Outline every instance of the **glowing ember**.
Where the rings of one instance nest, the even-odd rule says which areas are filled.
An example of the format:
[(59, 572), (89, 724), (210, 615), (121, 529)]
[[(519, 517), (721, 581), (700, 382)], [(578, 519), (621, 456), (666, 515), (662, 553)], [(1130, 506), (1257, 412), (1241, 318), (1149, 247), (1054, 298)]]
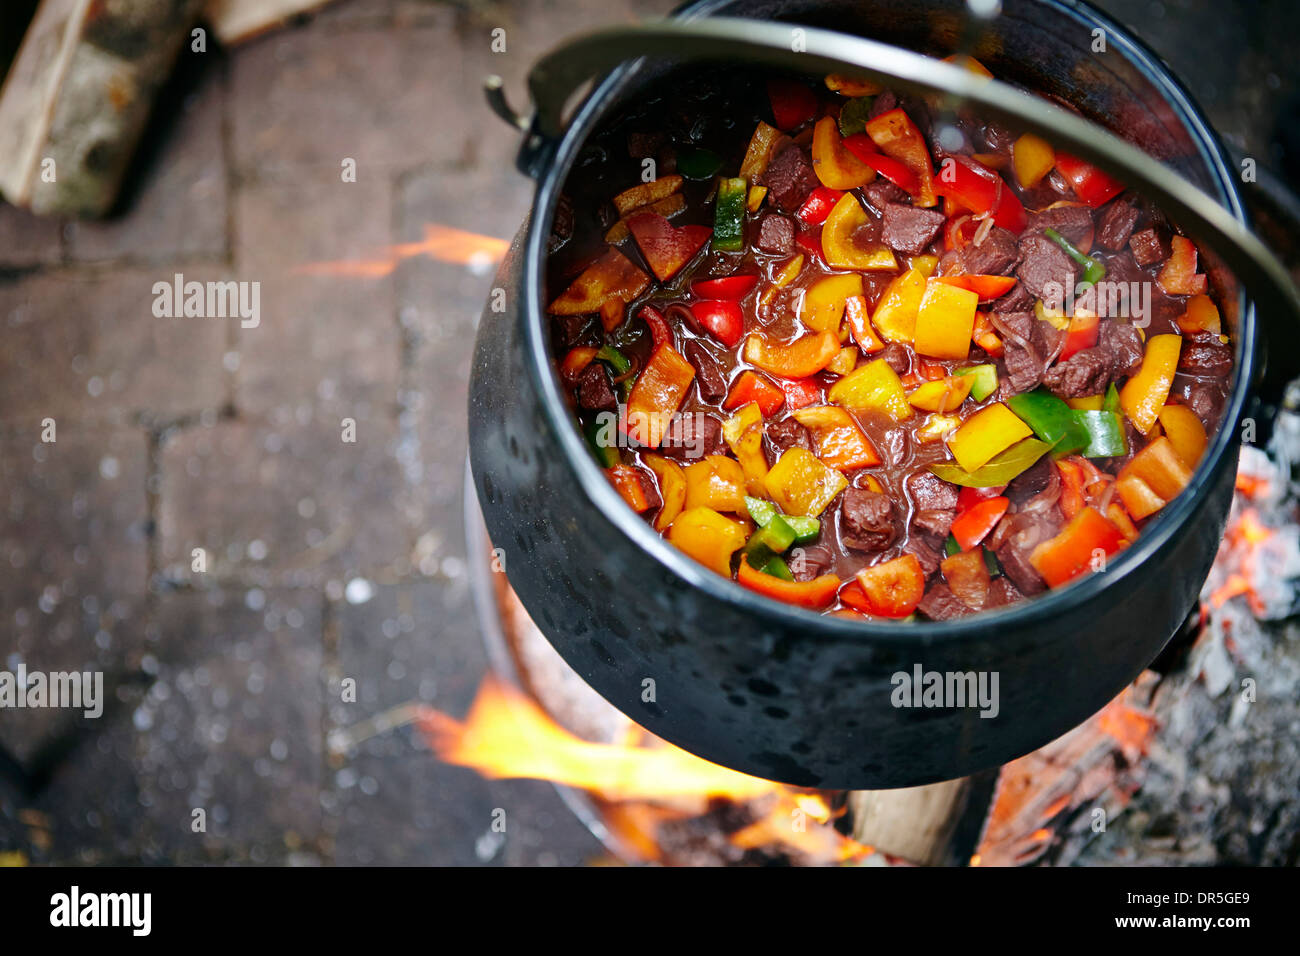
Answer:
[(775, 847), (790, 849), (816, 862), (844, 862), (862, 858), (872, 851), (839, 833), (832, 825), (837, 815), (822, 796), (728, 770), (664, 742), (637, 728), (630, 730), (626, 742), (606, 744), (586, 741), (566, 730), (516, 688), (491, 675), (484, 681), (464, 722), (425, 707), (415, 721), (437, 756), (446, 762), (475, 769), (486, 777), (543, 779), (589, 791), (603, 804), (606, 825), (642, 860), (660, 859), (655, 833), (663, 822), (698, 816), (709, 810), (708, 802), (720, 798), (745, 805), (755, 818), (728, 837), (732, 845), (742, 850)]
[(424, 240), (390, 246), (382, 258), (367, 260), (341, 260), (309, 263), (296, 270), (301, 274), (332, 276), (350, 278), (380, 278), (391, 274), (402, 260), (420, 257), (465, 266), (476, 272), (484, 272), (502, 259), (509, 247), (510, 241), (432, 223), (424, 228)]

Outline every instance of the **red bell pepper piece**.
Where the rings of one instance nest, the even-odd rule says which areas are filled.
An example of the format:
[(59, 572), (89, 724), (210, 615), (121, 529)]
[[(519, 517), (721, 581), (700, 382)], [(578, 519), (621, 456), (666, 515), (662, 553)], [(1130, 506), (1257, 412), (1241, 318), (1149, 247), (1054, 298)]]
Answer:
[(752, 402), (757, 403), (760, 411), (765, 418), (774, 414), (786, 400), (786, 393), (768, 380), (752, 370), (745, 370), (733, 383), (723, 404), (723, 409), (730, 410), (740, 408)]
[(1056, 463), (1062, 484), (1060, 503), (1063, 514), (1068, 518), (1074, 518), (1084, 506), (1083, 477), (1082, 472), (1077, 463), (1063, 459)]
[(626, 219), (626, 224), (651, 270), (661, 282), (668, 282), (690, 261), (709, 240), (712, 230), (708, 227), (697, 225), (674, 227), (665, 216), (650, 212), (637, 212)]
[(973, 275), (935, 277), (935, 281), (976, 292), (982, 301), (990, 301), (998, 298), (1010, 291), (1017, 281), (1015, 276), (988, 275), (977, 274)]
[(721, 278), (697, 280), (692, 283), (691, 288), (692, 293), (699, 298), (736, 301), (742, 299), (758, 283), (758, 275), (740, 274)]
[(1089, 506), (1081, 509), (1058, 535), (1040, 544), (1031, 552), (1030, 561), (1049, 586), (1057, 587), (1092, 569), (1093, 563), (1099, 552), (1107, 558), (1122, 549), (1124, 542), (1123, 534), (1114, 524), (1093, 507)]
[(949, 157), (944, 163), (934, 183), (935, 192), (946, 197), (950, 197), (977, 214), (991, 213), (995, 224), (1016, 233), (1021, 232), (1028, 221), (1023, 205), (1012, 189), (997, 173), (966, 157)]
[(641, 513), (649, 509), (650, 504), (640, 479), (638, 470), (632, 466), (619, 464), (605, 470), (606, 474), (612, 484), (621, 496), (634, 511)]
[(639, 315), (646, 323), (650, 329), (654, 348), (667, 344), (672, 347), (675, 343), (671, 328), (661, 313), (652, 306), (646, 305), (640, 310)]
[(825, 574), (806, 582), (791, 582), (753, 569), (746, 558), (742, 557), (737, 576), (738, 583), (751, 590), (780, 601), (815, 610), (824, 609), (832, 602), (841, 583), (841, 579), (836, 574)]
[(938, 202), (933, 181), (933, 164), (924, 138), (917, 127), (903, 109), (895, 108), (866, 121), (866, 132), (882, 153), (899, 161), (918, 178), (919, 185), (915, 194), (915, 205), (922, 207), (934, 206)]
[(571, 386), (576, 384), (579, 376), (594, 359), (598, 349), (587, 346), (580, 346), (572, 349), (567, 353), (561, 363), (560, 370), (562, 379)]
[(957, 514), (960, 515), (981, 502), (1000, 496), (1005, 489), (1005, 486), (982, 487), (963, 486), (959, 493), (957, 508)]
[(728, 300), (706, 300), (690, 304), (689, 308), (698, 323), (721, 342), (729, 347), (735, 346), (739, 342), (744, 330), (744, 317), (742, 309), (737, 302)]
[(1166, 293), (1178, 295), (1194, 295), (1205, 294), (1207, 290), (1207, 276), (1196, 273), (1198, 258), (1196, 246), (1187, 238), (1175, 235), (1171, 240), (1171, 253), (1157, 276), (1157, 282)]
[(1123, 190), (1123, 184), (1094, 166), (1070, 154), (1057, 150), (1055, 154), (1056, 168), (1071, 186), (1079, 199), (1093, 207), (1099, 207)]
[(811, 192), (796, 214), (800, 220), (811, 226), (822, 225), (839, 199), (843, 196), (843, 192), (826, 186), (819, 186)]
[(1066, 340), (1059, 358), (1061, 362), (1078, 352), (1095, 346), (1098, 340), (1100, 327), (1098, 315), (1073, 315), (1070, 320)]
[(825, 261), (819, 236), (808, 233), (801, 232), (796, 235), (795, 240), (795, 244), (806, 254), (816, 258), (820, 263)]
[(844, 586), (839, 593), (839, 597), (842, 603), (848, 607), (864, 613), (870, 613), (866, 592), (858, 581), (854, 579)]
[(772, 79), (767, 82), (767, 90), (776, 126), (779, 130), (788, 131), (812, 119), (816, 114), (818, 106), (817, 96), (809, 86), (800, 82), (781, 79)]
[(880, 152), (871, 137), (864, 133), (858, 133), (845, 138), (842, 143), (854, 157), (914, 197), (919, 196), (921, 184), (920, 177), (901, 161)]
[(784, 394), (786, 404), (790, 411), (794, 411), (812, 405), (822, 404), (822, 393), (821, 386), (811, 378), (802, 379), (779, 379)]
[(870, 320), (869, 311), (865, 297), (861, 296), (850, 296), (845, 301), (845, 315), (854, 341), (865, 354), (871, 354), (883, 350), (886, 346), (877, 334)]
[(964, 214), (948, 220), (944, 231), (945, 249), (949, 251), (960, 250), (970, 243), (981, 223), (969, 214)]
[(1000, 496), (987, 499), (976, 504), (957, 516), (952, 523), (950, 531), (963, 551), (968, 551), (977, 546), (993, 529), (1004, 516), (1009, 506), (1009, 499)]
[(856, 574), (857, 582), (862, 588), (866, 612), (884, 617), (897, 618), (907, 617), (915, 610), (924, 595), (925, 585), (925, 575), (915, 555), (907, 553), (897, 558), (863, 569)]

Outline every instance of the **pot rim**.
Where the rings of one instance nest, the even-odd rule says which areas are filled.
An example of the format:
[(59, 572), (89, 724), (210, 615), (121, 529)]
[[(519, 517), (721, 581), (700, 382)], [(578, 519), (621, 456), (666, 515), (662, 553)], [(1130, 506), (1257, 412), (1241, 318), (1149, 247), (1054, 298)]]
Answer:
[[(1070, 613), (1098, 598), (1172, 541), (1197, 508), (1215, 471), (1236, 440), (1236, 426), (1247, 401), (1255, 372), (1258, 329), (1253, 301), (1240, 289), (1235, 378), (1220, 424), (1187, 489), (1107, 569), (1021, 602), (948, 621), (882, 622), (851, 620), (815, 612), (769, 598), (710, 571), (672, 546), (627, 506), (594, 462), (572, 421), (545, 338), (543, 289), (547, 242), (562, 184), (580, 150), (604, 113), (605, 105), (641, 61), (626, 61), (597, 84), (581, 104), (541, 172), (524, 243), (523, 299), (528, 372), (542, 400), (543, 412), (589, 503), (633, 544), (687, 584), (758, 619), (803, 632), (803, 637), (821, 641), (853, 640), (914, 647), (961, 640), (997, 628)], [(1036, 0), (1053, 15), (1070, 17), (1084, 27), (1105, 29), (1109, 44), (1157, 90), (1185, 127), (1214, 181), (1213, 196), (1240, 221), (1248, 224), (1245, 208), (1218, 138), (1186, 89), (1157, 55), (1115, 21), (1082, 0)], [(676, 9), (670, 17), (694, 19), (712, 14), (728, 0), (698, 0)]]

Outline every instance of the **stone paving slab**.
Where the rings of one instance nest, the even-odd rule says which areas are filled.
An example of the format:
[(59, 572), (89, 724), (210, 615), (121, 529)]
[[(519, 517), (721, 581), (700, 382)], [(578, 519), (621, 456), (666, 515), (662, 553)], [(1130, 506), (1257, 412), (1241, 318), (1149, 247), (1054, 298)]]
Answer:
[[(120, 269), (109, 272), (58, 269), (0, 281), (0, 326), (6, 342), (0, 352), (0, 424), (32, 430), (45, 418), (124, 423), (138, 416), (167, 420), (224, 405), (227, 391), (222, 363), (230, 318), (158, 318), (153, 314), (155, 282), (174, 282), (175, 269), (167, 266), (150, 269)], [(184, 268), (185, 280), (203, 282), (231, 278), (217, 270)]]
[(26, 211), (0, 201), (0, 268), (26, 268), (59, 263), (62, 257), (61, 224), (55, 220), (38, 218)]
[[(392, 421), (382, 417), (356, 418), (355, 442), (345, 442), (341, 425), (317, 423), (308, 418), (279, 423), (224, 420), (213, 426), (187, 429), (174, 436), (163, 446), (159, 538), (161, 561), (165, 575), (201, 587), (229, 579), (308, 586), (385, 567), (403, 559), (411, 547), (394, 502), (400, 479), (394, 455), (395, 433)], [(194, 548), (205, 549), (206, 572), (194, 572)]]

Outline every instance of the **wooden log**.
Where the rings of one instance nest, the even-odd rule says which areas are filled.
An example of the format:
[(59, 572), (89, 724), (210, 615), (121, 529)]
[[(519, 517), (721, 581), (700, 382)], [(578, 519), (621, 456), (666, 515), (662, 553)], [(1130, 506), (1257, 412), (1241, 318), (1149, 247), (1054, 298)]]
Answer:
[(940, 866), (951, 862), (950, 851), (953, 836), (967, 806), (971, 791), (969, 777), (919, 787), (874, 791), (851, 791), (848, 796), (848, 805), (853, 817), (853, 838), (859, 842), (891, 856), (924, 866)]
[(203, 18), (209, 23), (216, 38), (224, 45), (230, 46), (247, 40), (282, 25), (293, 17), (322, 7), (335, 0), (207, 0)]
[(10, 203), (52, 216), (101, 217), (110, 211), (159, 89), (167, 79), (201, 7), (202, 0), (120, 0), (110, 4), (95, 0), (43, 0), (0, 92), (0, 191)]

